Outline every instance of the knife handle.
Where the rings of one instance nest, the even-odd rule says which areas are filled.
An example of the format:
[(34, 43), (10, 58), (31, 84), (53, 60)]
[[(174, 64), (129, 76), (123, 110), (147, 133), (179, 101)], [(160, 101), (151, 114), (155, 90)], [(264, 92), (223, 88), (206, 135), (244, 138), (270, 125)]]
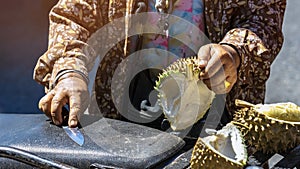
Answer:
[(62, 115), (63, 121), (62, 126), (68, 126), (69, 113), (69, 109), (68, 105), (64, 105), (62, 108)]
[[(62, 126), (68, 126), (69, 112), (69, 105), (66, 105), (62, 107), (62, 113), (63, 121)], [(79, 121), (78, 120), (77, 126), (78, 128), (82, 128), (82, 127)]]

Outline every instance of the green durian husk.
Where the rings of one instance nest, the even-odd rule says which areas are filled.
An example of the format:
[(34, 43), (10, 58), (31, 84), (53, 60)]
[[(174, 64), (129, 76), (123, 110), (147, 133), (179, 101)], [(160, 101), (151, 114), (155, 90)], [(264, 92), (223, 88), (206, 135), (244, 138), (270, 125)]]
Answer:
[[(190, 167), (193, 169), (242, 169), (246, 164), (247, 158), (247, 154), (246, 145), (240, 132), (236, 126), (230, 123), (229, 122), (221, 131), (221, 133), (225, 131), (226, 132), (234, 132), (235, 137), (237, 138), (227, 137), (225, 140), (220, 133), (219, 135), (217, 130), (217, 134), (212, 136), (208, 136), (203, 138), (199, 137), (194, 147), (190, 163)], [(229, 151), (236, 152), (235, 157), (231, 157), (234, 155), (225, 154), (226, 152), (228, 153)], [(221, 148), (222, 144), (229, 147), (225, 148), (227, 149)], [(230, 142), (227, 141), (230, 139)]]
[(233, 119), (233, 123), (238, 126), (243, 135), (248, 146), (254, 148), (254, 151), (261, 151), (264, 153), (276, 153), (285, 152), (291, 148), (294, 148), (295, 146), (300, 144), (300, 120), (299, 107), (292, 103), (282, 103), (266, 105), (258, 104), (260, 105), (253, 105), (243, 101), (237, 100), (236, 103), (239, 106), (243, 106), (245, 107), (236, 111)]

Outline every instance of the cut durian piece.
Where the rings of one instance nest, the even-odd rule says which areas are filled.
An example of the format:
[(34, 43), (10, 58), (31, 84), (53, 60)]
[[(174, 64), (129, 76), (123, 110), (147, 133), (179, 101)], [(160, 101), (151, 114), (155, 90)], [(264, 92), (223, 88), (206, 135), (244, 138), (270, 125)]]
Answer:
[(195, 56), (194, 58), (188, 58), (180, 59), (175, 62), (165, 69), (162, 74), (159, 75), (155, 88), (158, 92), (158, 98), (159, 103), (163, 110), (164, 114), (170, 123), (171, 128), (175, 131), (185, 129), (191, 126), (204, 116), (206, 112), (210, 107), (213, 100), (216, 94), (208, 88), (199, 77), (200, 70), (197, 65), (198, 60)]
[(263, 153), (267, 153), (284, 152), (291, 148), (295, 147), (296, 145), (300, 144), (300, 107), (293, 103), (289, 102), (285, 103), (267, 104), (259, 104), (255, 105), (241, 100), (236, 100), (236, 106), (244, 107), (235, 112), (234, 116), (233, 123), (237, 125), (245, 136), (246, 144), (252, 147), (257, 151), (262, 151)]
[(193, 150), (191, 160), (191, 168), (194, 169), (201, 169), (199, 168), (208, 169), (242, 169), (246, 165), (247, 159), (247, 153), (246, 146), (240, 131), (234, 124), (228, 123), (227, 125), (213, 135), (208, 136), (203, 138), (198, 138), (197, 142)]

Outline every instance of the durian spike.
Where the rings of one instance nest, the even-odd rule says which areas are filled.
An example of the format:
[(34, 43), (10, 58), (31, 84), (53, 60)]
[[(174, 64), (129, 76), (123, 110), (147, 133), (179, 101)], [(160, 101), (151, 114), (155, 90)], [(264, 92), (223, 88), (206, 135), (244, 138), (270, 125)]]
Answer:
[(250, 107), (254, 107), (255, 105), (246, 101), (241, 100), (237, 99), (235, 101), (235, 105), (239, 107), (249, 108)]
[(244, 131), (246, 132), (242, 134), (245, 135), (249, 132), (250, 128), (246, 125), (242, 123), (235, 121), (231, 121), (230, 123), (238, 127), (246, 128), (247, 130)]
[(187, 64), (186, 69), (186, 76), (188, 80), (193, 80), (193, 65), (194, 64), (191, 63)]

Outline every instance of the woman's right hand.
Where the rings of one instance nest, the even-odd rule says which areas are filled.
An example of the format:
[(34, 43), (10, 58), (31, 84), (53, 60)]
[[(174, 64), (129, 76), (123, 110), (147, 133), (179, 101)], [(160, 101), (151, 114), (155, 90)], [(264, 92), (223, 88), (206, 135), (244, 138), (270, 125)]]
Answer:
[(200, 75), (200, 77), (207, 86), (217, 94), (224, 94), (230, 92), (237, 80), (238, 68), (240, 64), (240, 59), (238, 54), (236, 50), (232, 47), (228, 45), (214, 44), (208, 44), (201, 47), (198, 52), (199, 66), (204, 71)]
[(68, 123), (69, 127), (75, 127), (77, 126), (80, 115), (85, 111), (89, 104), (90, 99), (87, 85), (88, 85), (84, 78), (80, 74), (76, 73), (67, 73), (59, 78), (57, 85), (40, 100), (39, 104), (39, 108), (52, 120), (54, 124), (59, 125), (63, 124), (63, 118), (62, 109), (64, 105), (69, 104), (69, 116)]

